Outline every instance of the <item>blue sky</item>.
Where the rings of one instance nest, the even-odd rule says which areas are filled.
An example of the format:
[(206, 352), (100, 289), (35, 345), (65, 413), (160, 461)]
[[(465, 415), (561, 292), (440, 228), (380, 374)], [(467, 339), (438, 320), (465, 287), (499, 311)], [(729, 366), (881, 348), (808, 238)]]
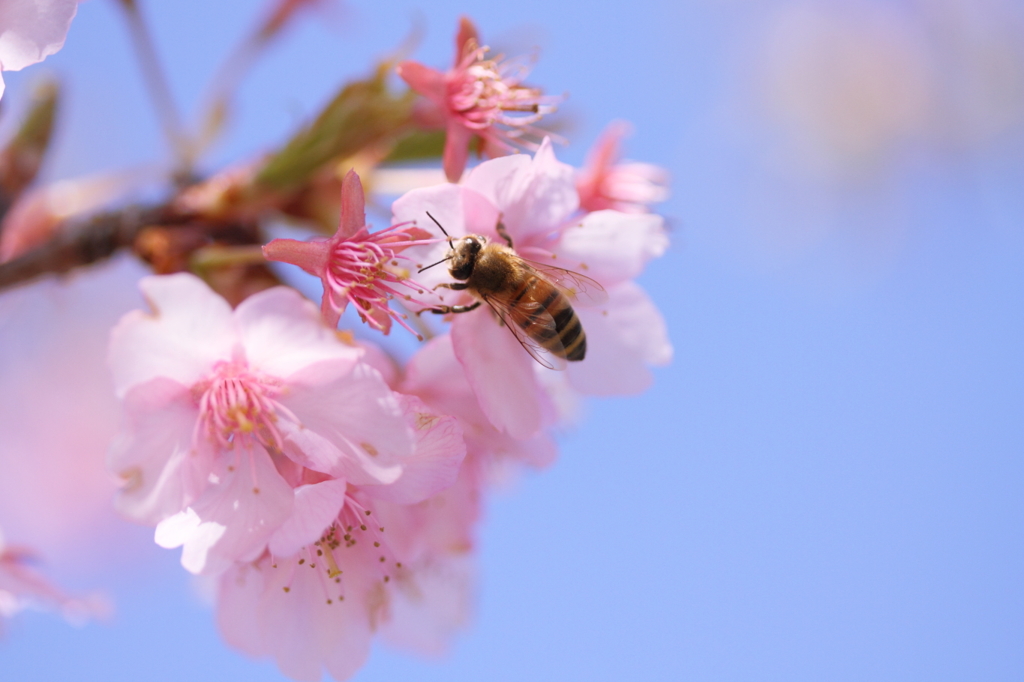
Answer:
[[(969, 42), (1024, 44), (1024, 16), (1008, 4), (921, 3), (655, 2), (547, 4), (526, 0), (498, 5), (348, 2), (344, 12), (301, 24), (259, 63), (241, 90), (238, 121), (208, 160), (211, 169), (279, 143), (347, 78), (363, 74), (419, 24), (425, 33), (415, 58), (437, 67), (448, 65), (455, 22), (462, 12), (474, 17), (486, 41), (500, 48), (541, 48), (531, 82), (570, 96), (563, 108), (578, 122), (559, 158), (577, 164), (606, 122), (624, 118), (635, 126), (627, 156), (667, 167), (673, 175), (673, 198), (660, 208), (672, 225), (672, 248), (640, 280), (665, 314), (676, 357), (642, 396), (591, 401), (579, 429), (563, 437), (559, 462), (494, 494), (481, 533), (480, 587), (476, 620), (441, 661), (426, 661), (378, 647), (357, 680), (998, 680), (1024, 677), (1024, 502), (1024, 198), (1024, 77)], [(149, 544), (149, 530), (124, 526), (123, 542), (135, 547), (117, 568), (58, 568), (64, 581), (107, 588), (118, 605), (113, 621), (76, 629), (49, 615), (29, 613), (14, 619), (0, 643), (0, 678), (15, 680), (281, 680), (272, 662), (250, 660), (222, 645), (209, 611), (173, 553)], [(167, 157), (113, 2), (83, 3), (63, 51), (42, 65), (65, 83), (68, 100), (48, 174), (52, 179), (158, 161)], [(181, 107), (193, 117), (207, 76), (254, 18), (252, 3), (183, 1), (145, 4)], [(41, 68), (6, 75), (5, 105), (18, 103)], [(1003, 99), (980, 95), (970, 69), (990, 64)], [(842, 103), (875, 102), (851, 120), (850, 107), (814, 109), (819, 99)]]

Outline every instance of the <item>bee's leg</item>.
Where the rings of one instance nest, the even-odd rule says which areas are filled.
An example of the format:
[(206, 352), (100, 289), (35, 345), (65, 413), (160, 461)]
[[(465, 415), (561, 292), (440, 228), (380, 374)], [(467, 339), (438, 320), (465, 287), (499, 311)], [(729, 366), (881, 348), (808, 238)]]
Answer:
[(496, 226), (496, 231), (501, 238), (505, 240), (510, 248), (514, 248), (512, 240), (508, 233), (500, 215), (498, 222)]
[[(482, 301), (477, 301), (469, 305), (443, 306), (424, 309), (418, 312), (417, 315), (428, 311), (437, 314), (462, 313), (474, 310), (481, 305)], [(451, 282), (449, 283), (441, 283), (434, 287), (435, 290), (443, 288), (458, 291), (468, 289), (468, 284), (464, 282)]]
[(477, 309), (481, 305), (482, 301), (477, 301), (470, 305), (442, 306), (422, 310), (417, 315), (423, 312), (430, 312), (436, 314), (463, 313)]

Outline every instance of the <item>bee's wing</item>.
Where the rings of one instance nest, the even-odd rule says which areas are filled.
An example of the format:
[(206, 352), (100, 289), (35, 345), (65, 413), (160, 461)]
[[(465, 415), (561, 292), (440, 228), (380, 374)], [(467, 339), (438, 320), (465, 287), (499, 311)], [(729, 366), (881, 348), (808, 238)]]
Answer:
[(519, 258), (522, 262), (538, 272), (544, 277), (559, 287), (563, 292), (567, 294), (572, 302), (588, 306), (596, 306), (604, 304), (608, 298), (607, 293), (600, 283), (577, 272), (545, 263)]
[(509, 329), (518, 342), (536, 362), (549, 369), (564, 370), (567, 365), (567, 361), (543, 347), (527, 335), (519, 325), (518, 321), (529, 319), (531, 324), (538, 327), (541, 331), (555, 335), (556, 325), (553, 317), (537, 302), (518, 302), (513, 308), (504, 298), (493, 296), (486, 296), (482, 298), (494, 312), (504, 326)]

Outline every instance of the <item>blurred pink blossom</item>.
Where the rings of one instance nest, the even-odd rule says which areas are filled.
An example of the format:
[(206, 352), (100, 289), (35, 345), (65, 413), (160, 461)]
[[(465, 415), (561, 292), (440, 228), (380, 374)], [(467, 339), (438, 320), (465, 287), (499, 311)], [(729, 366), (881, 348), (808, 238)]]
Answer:
[(0, 528), (0, 617), (9, 617), (26, 608), (35, 608), (58, 611), (70, 622), (79, 623), (90, 618), (107, 616), (110, 608), (106, 600), (99, 596), (75, 597), (68, 595), (47, 580), (31, 566), (34, 556), (26, 549), (8, 545)]
[(470, 145), (475, 136), (481, 140), (484, 154), (495, 156), (510, 153), (521, 147), (536, 148), (529, 138), (539, 140), (544, 133), (532, 126), (545, 115), (552, 112), (557, 98), (543, 96), (540, 90), (521, 85), (527, 74), (526, 66), (520, 62), (484, 59), (489, 48), (481, 47), (476, 28), (468, 18), (462, 17), (456, 37), (456, 54), (454, 67), (445, 74), (413, 61), (402, 62), (398, 67), (398, 73), (412, 88), (429, 100), (434, 107), (420, 114), (429, 122), (438, 122), (445, 128), (446, 138), (443, 159), (444, 170), (449, 181), (457, 182), (465, 169)]
[[(0, 71), (16, 71), (40, 61), (62, 49), (71, 22), (77, 11), (77, 0), (4, 0), (0, 5)], [(0, 97), (2, 97), (5, 86), (0, 72)]]
[(111, 326), (125, 313), (141, 303), (135, 284), (146, 271), (134, 258), (123, 256), (91, 269), (76, 271), (63, 278), (49, 278), (0, 294), (0, 432), (4, 438), (0, 451), (0, 520), (11, 543), (31, 545), (49, 563), (59, 568), (74, 564), (76, 573), (91, 572), (117, 555), (119, 561), (136, 550), (123, 534), (126, 526), (111, 509), (110, 502), (117, 485), (104, 468), (104, 459), (111, 439), (117, 431), (119, 408), (105, 360)]
[(577, 175), (576, 184), (579, 195), (581, 209), (588, 212), (607, 209), (630, 213), (649, 212), (651, 204), (665, 201), (668, 197), (668, 174), (666, 170), (651, 164), (635, 162), (620, 163), (620, 148), (622, 139), (628, 134), (630, 127), (627, 123), (619, 121), (608, 126), (590, 152), (584, 166)]

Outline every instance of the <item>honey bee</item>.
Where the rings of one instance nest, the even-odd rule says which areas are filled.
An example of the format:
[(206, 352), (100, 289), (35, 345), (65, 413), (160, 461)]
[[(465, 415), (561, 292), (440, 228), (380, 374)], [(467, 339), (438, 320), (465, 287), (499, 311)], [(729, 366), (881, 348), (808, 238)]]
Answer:
[(568, 361), (582, 361), (586, 355), (586, 335), (571, 302), (580, 301), (595, 304), (603, 303), (607, 296), (599, 283), (576, 272), (523, 259), (513, 249), (512, 241), (500, 219), (495, 230), (508, 246), (492, 242), (482, 235), (469, 235), (454, 241), (435, 218), (428, 212), (429, 216), (448, 238), (450, 250), (443, 260), (420, 269), (420, 272), (444, 262), (449, 262), (449, 273), (457, 282), (439, 284), (435, 289), (442, 288), (468, 292), (477, 300), (469, 305), (441, 306), (427, 309), (436, 314), (463, 313), (473, 311), (486, 302), (501, 323), (508, 328), (526, 351), (541, 365), (551, 369), (563, 369)]

